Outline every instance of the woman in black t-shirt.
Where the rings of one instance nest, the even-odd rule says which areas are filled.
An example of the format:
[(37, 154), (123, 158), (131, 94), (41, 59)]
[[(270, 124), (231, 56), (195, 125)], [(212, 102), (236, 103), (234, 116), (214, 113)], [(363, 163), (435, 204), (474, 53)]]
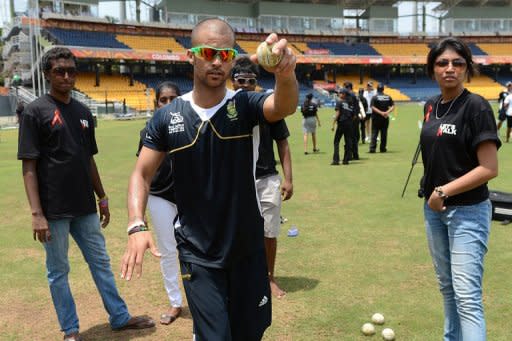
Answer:
[[(177, 256), (176, 241), (174, 234), (174, 221), (177, 214), (177, 209), (175, 205), (172, 170), (172, 163), (170, 154), (168, 154), (162, 162), (152, 180), (148, 200), (148, 208), (157, 238), (158, 248), (161, 253), (160, 263), (166, 291), (169, 299), (170, 305), (167, 311), (161, 314), (160, 319), (160, 324), (172, 324), (181, 313), (182, 297), (180, 290), (178, 277), (179, 273)], [(159, 84), (156, 88), (156, 94), (155, 105), (156, 109), (161, 108), (170, 103), (177, 97), (181, 95), (179, 87), (176, 84), (166, 81)], [(141, 137), (138, 154), (143, 145), (143, 141), (146, 135), (146, 127), (140, 133)]]
[(487, 182), (498, 175), (497, 149), (502, 145), (498, 138), (493, 112), (488, 102), (479, 95), (473, 94), (464, 88), (464, 82), (475, 74), (471, 52), (467, 45), (457, 38), (449, 37), (434, 45), (427, 56), (427, 72), (439, 85), (442, 94), (432, 98), (426, 102), (424, 109), (425, 118), (421, 134), (421, 145), (424, 168), (423, 187), (426, 199), (424, 207), (426, 231), (430, 250), (444, 302), (445, 319), (444, 340), (462, 341), (467, 340), (481, 341), (486, 340), (486, 331), (482, 300), (483, 259), (486, 252), (491, 220), (491, 206), (488, 196)]
[(313, 152), (318, 152), (319, 150), (316, 143), (316, 131), (317, 121), (320, 128), (320, 121), (317, 113), (318, 109), (318, 105), (313, 98), (313, 94), (309, 93), (306, 98), (301, 108), (301, 111), (303, 115), (303, 131), (304, 135), (303, 139), (304, 145), (304, 154), (308, 155), (307, 148), (307, 136), (310, 132), (312, 136), (313, 148)]

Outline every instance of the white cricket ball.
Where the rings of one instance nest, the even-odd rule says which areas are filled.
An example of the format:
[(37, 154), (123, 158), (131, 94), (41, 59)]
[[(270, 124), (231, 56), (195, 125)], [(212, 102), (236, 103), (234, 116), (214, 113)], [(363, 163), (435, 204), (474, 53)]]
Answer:
[(362, 326), (361, 330), (363, 334), (368, 336), (370, 335), (374, 335), (375, 333), (375, 328), (373, 324), (371, 323), (366, 323)]
[(385, 319), (383, 315), (380, 313), (376, 313), (374, 314), (373, 314), (371, 319), (373, 323), (377, 324), (378, 325), (383, 325), (385, 323)]
[(384, 340), (389, 341), (395, 340), (395, 335), (394, 331), (390, 328), (386, 328), (382, 330), (382, 336)]
[(272, 53), (272, 49), (274, 45), (275, 44), (268, 45), (266, 41), (263, 41), (258, 47), (256, 52), (258, 60), (259, 65), (263, 66), (264, 67), (274, 67), (279, 64), (282, 58), (282, 54), (276, 54)]

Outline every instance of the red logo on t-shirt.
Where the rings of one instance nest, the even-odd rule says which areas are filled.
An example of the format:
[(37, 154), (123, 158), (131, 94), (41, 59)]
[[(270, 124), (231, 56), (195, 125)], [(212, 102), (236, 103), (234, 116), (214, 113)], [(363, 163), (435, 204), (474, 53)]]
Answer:
[(438, 136), (442, 136), (443, 134), (441, 127), (439, 127), (436, 135)]
[(427, 107), (427, 111), (425, 117), (425, 121), (428, 122), (430, 117), (430, 115), (433, 109), (432, 105), (431, 104)]
[(60, 125), (64, 124), (63, 123), (59, 109), (55, 109), (53, 118), (51, 123), (51, 127), (53, 127), (57, 124)]

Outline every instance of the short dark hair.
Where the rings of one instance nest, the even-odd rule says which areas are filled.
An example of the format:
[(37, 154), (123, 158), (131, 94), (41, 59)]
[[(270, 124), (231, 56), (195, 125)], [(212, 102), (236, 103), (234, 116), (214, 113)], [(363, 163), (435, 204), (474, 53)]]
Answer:
[(158, 100), (163, 89), (169, 88), (174, 90), (176, 93), (176, 95), (181, 96), (181, 92), (179, 87), (176, 83), (169, 81), (163, 81), (156, 86), (155, 90), (155, 94), (156, 100)]
[(256, 75), (256, 77), (259, 77), (259, 70), (258, 65), (252, 62), (249, 57), (243, 56), (236, 59), (233, 67), (231, 71), (231, 79), (234, 79), (236, 74), (249, 74), (251, 73)]
[(50, 71), (52, 68), (52, 60), (55, 60), (63, 58), (64, 59), (72, 59), (74, 62), (76, 66), (77, 62), (75, 57), (69, 49), (64, 47), (55, 47), (48, 51), (43, 55), (42, 60), (43, 71), (46, 72)]
[(313, 94), (312, 93), (308, 93), (306, 96), (307, 99), (311, 100), (313, 98)]
[(438, 42), (432, 46), (428, 54), (427, 59), (427, 74), (430, 78), (434, 78), (434, 67), (436, 59), (447, 49), (451, 49), (461, 56), (465, 60), (467, 67), (467, 77), (468, 81), (477, 74), (477, 70), (476, 66), (473, 61), (471, 49), (469, 47), (465, 42), (460, 39), (456, 37), (447, 37)]
[(343, 84), (344, 88), (352, 90), (353, 89), (353, 85), (352, 82), (349, 81), (345, 81)]
[(385, 87), (384, 84), (380, 83), (379, 83), (377, 87), (377, 92), (383, 92)]
[(198, 35), (198, 31), (199, 33), (203, 26), (204, 26), (212, 24), (212, 25), (216, 22), (225, 28), (226, 30), (225, 32), (230, 34), (232, 36), (233, 42), (233, 46), (235, 45), (236, 41), (235, 33), (234, 30), (230, 24), (226, 21), (218, 17), (209, 17), (211, 18), (206, 18), (198, 22), (192, 30), (191, 35), (191, 42), (193, 46), (197, 43)]

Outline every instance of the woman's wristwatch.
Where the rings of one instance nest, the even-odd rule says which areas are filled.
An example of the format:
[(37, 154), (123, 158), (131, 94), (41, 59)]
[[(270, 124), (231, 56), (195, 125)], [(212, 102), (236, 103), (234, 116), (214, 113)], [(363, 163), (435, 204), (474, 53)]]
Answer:
[(436, 187), (435, 186), (434, 191), (435, 193), (444, 200), (448, 199), (448, 195), (446, 195), (443, 191), (442, 187), (440, 186)]

